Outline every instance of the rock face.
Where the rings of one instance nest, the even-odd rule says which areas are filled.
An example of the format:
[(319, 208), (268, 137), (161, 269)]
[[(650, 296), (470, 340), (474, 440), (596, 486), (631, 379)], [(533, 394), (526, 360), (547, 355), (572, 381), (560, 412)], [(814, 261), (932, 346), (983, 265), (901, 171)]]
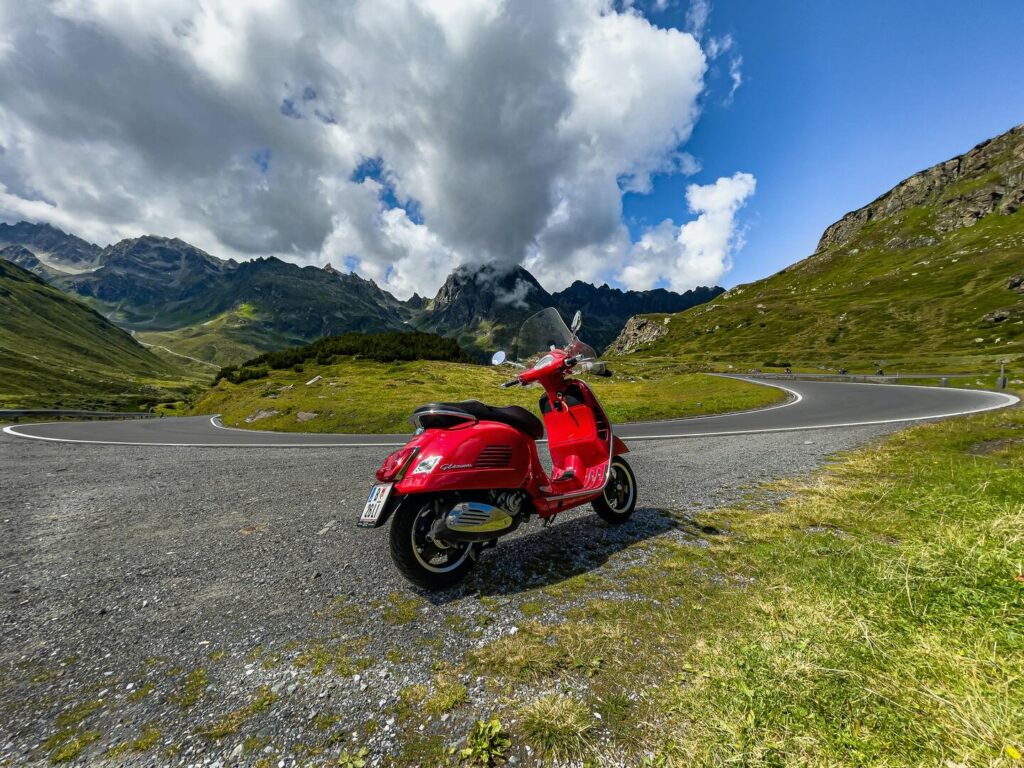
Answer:
[(562, 292), (548, 293), (528, 271), (518, 266), (504, 272), (489, 266), (478, 267), (462, 266), (451, 275), (433, 300), (425, 305), (419, 327), (446, 335), (468, 334), (482, 340), (480, 351), (508, 348), (522, 322), (530, 315), (548, 307), (556, 307), (567, 321), (579, 310), (583, 315), (583, 329), (579, 336), (598, 350), (602, 350), (615, 340), (631, 317), (641, 312), (678, 312), (708, 301), (724, 291), (719, 287), (699, 287), (681, 294), (661, 289), (646, 291), (628, 291), (576, 281)]
[(576, 310), (581, 310), (584, 318), (584, 331), (581, 336), (599, 349), (613, 343), (628, 325), (628, 320), (634, 316), (643, 313), (676, 313), (710, 301), (725, 291), (720, 287), (698, 287), (680, 294), (660, 288), (646, 291), (624, 291), (604, 285), (597, 287), (577, 280), (568, 288), (552, 295), (557, 305), (568, 320)]
[(607, 350), (609, 354), (627, 354), (651, 343), (664, 335), (668, 332), (668, 325), (663, 321), (659, 321), (641, 316), (635, 316), (630, 318), (623, 330)]
[[(981, 143), (968, 152), (913, 175), (871, 203), (848, 214), (825, 230), (815, 251), (843, 245), (855, 236), (869, 223), (887, 218), (917, 206), (929, 205), (938, 207), (929, 228), (939, 234), (970, 226), (989, 213), (1011, 214), (1024, 204), (1024, 123), (995, 138)], [(887, 243), (889, 247), (909, 248), (935, 244), (938, 240), (931, 234), (924, 234), (904, 241)]]
[(56, 267), (65, 266), (73, 268), (89, 268), (95, 265), (102, 249), (98, 246), (47, 224), (35, 224), (22, 221), (12, 225), (0, 223), (0, 245), (23, 245), (37, 255), (47, 257)]
[(32, 272), (39, 274), (47, 269), (32, 251), (21, 245), (10, 245), (0, 249), (0, 258), (4, 259)]

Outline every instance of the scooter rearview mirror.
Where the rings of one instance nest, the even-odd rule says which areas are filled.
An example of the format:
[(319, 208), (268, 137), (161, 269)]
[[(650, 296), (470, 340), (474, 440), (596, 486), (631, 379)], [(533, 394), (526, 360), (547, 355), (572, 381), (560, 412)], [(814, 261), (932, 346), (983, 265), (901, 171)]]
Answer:
[(582, 313), (578, 309), (573, 318), (571, 325), (571, 330), (573, 333), (577, 332), (580, 328), (582, 324)]
[(505, 361), (506, 357), (506, 353), (500, 349), (494, 353), (491, 359), (491, 364), (495, 366), (501, 365)]

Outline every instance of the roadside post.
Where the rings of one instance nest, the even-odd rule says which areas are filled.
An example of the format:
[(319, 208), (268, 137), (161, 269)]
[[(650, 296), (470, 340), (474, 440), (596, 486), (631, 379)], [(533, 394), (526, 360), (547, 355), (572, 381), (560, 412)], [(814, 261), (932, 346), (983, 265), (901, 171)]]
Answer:
[(997, 388), (1002, 390), (1006, 390), (1008, 384), (1007, 377), (1005, 373), (1005, 366), (1006, 360), (1000, 360), (1000, 373), (997, 382)]

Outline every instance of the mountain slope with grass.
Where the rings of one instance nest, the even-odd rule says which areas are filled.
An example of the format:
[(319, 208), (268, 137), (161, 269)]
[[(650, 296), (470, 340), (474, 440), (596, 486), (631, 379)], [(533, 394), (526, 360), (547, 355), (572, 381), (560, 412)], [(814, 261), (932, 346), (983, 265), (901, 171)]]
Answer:
[(46, 284), (37, 276), (8, 261), (0, 260), (0, 405), (12, 407), (121, 408), (145, 407), (160, 401), (178, 399), (197, 382), (179, 367), (156, 356), (82, 302)]
[(647, 358), (662, 356), (719, 367), (764, 367), (788, 365), (810, 368), (864, 368), (989, 369), (1005, 358), (1013, 365), (1024, 358), (1024, 165), (1024, 126), (1019, 126), (969, 151), (912, 176), (868, 205), (845, 216), (826, 230), (814, 254), (766, 279), (734, 288), (710, 302), (676, 315), (644, 315), (631, 320), (612, 348)]

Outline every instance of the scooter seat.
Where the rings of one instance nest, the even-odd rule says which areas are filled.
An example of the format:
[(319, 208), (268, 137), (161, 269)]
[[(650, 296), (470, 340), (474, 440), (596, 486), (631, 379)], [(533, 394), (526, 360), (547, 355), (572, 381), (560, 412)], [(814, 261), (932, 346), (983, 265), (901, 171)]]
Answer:
[(423, 427), (438, 427), (443, 428), (452, 426), (452, 422), (431, 418), (431, 411), (444, 411), (460, 413), (481, 421), (493, 421), (509, 425), (525, 433), (534, 439), (542, 439), (544, 432), (543, 422), (530, 411), (520, 406), (489, 406), (475, 399), (455, 402), (441, 402), (427, 404), (416, 409), (413, 416)]

